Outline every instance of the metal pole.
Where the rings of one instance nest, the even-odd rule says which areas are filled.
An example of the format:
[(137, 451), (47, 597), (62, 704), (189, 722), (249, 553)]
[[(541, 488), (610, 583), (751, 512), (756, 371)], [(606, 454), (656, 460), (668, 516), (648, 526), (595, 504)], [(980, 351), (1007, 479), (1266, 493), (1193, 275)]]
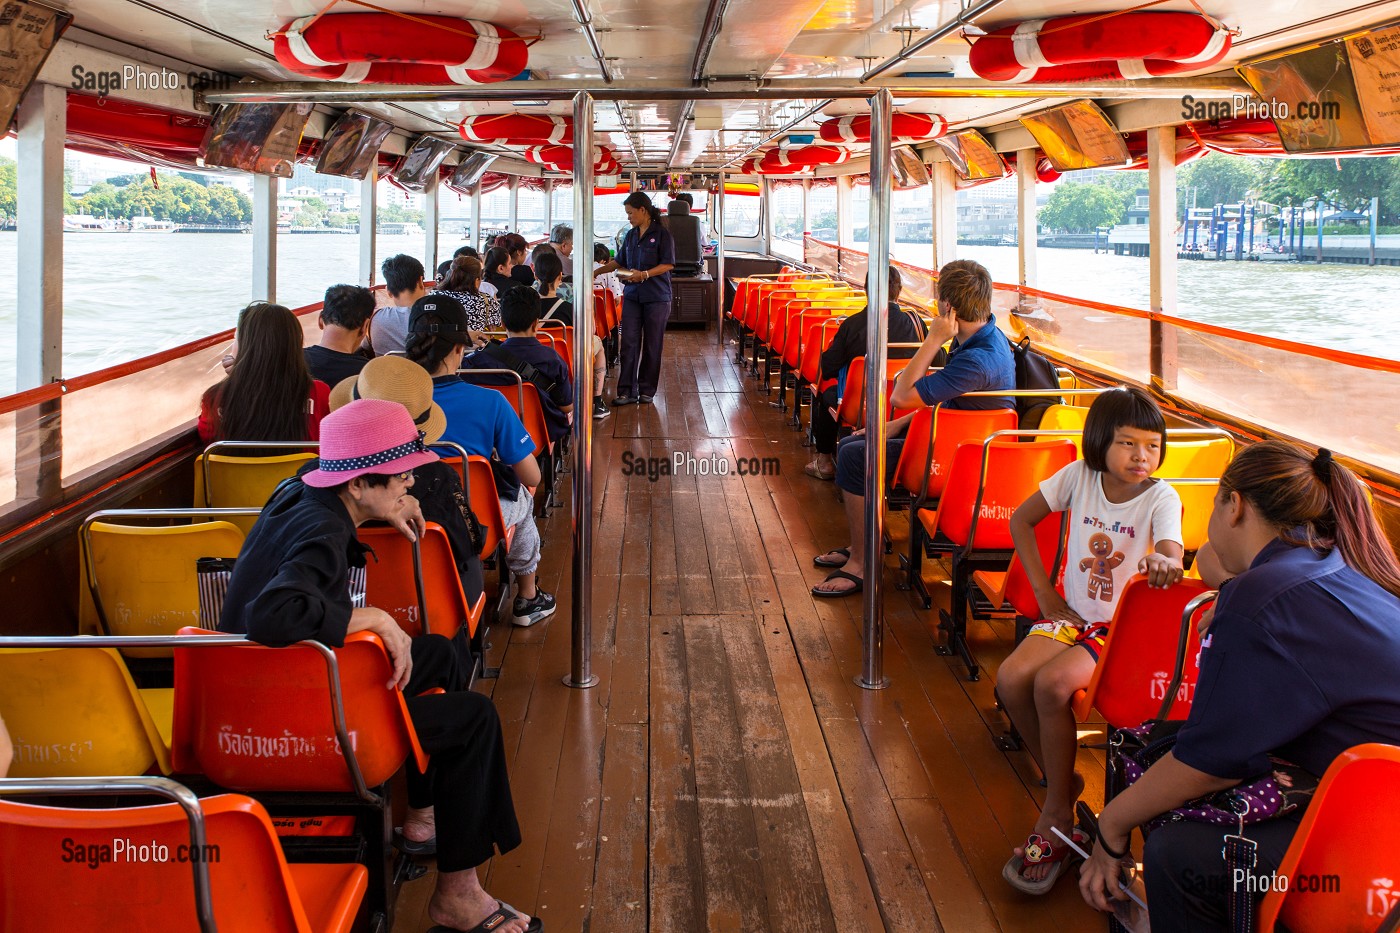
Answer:
[(1150, 363), (1152, 384), (1160, 390), (1171, 391), (1177, 387), (1177, 349), (1176, 332), (1158, 319), (1155, 315), (1175, 315), (1177, 302), (1177, 259), (1173, 250), (1176, 196), (1175, 135), (1172, 127), (1154, 127), (1147, 131), (1149, 186), (1149, 307), (1154, 316), (1150, 322)]
[(481, 190), (480, 181), (472, 188), (471, 217), (471, 225), (469, 241), (473, 246), (480, 250), (482, 246), (481, 217)]
[(575, 397), (572, 536), (573, 540), (572, 585), (571, 670), (563, 679), (564, 685), (578, 689), (595, 686), (599, 680), (591, 671), (592, 549), (592, 490), (591, 453), (593, 436), (592, 399), (593, 273), (593, 218), (594, 194), (593, 147), (594, 101), (587, 92), (579, 92), (573, 100), (574, 146), (573, 180), (575, 247), (572, 254), (575, 287), (574, 346)]
[(1376, 263), (1376, 242), (1378, 227), (1378, 197), (1372, 197), (1370, 205), (1370, 239), (1369, 260), (1368, 264), (1374, 266)]
[(717, 301), (718, 343), (722, 348), (724, 344), (724, 310), (727, 287), (725, 265), (724, 225), (725, 174), (720, 171), (718, 189), (713, 217), (714, 223), (713, 232), (717, 241), (716, 264), (717, 292)]
[(871, 99), (870, 192), (867, 277), (868, 319), (866, 358), (866, 483), (864, 503), (865, 549), (864, 618), (861, 673), (855, 680), (859, 687), (879, 690), (889, 685), (883, 669), (883, 552), (886, 424), (885, 365), (889, 308), (888, 270), (890, 265), (889, 218), (892, 194), (891, 177), (891, 142), (892, 96), (883, 89)]
[(1320, 196), (1317, 201), (1315, 211), (1316, 215), (1317, 257), (1316, 261), (1320, 265), (1323, 261), (1323, 202)]

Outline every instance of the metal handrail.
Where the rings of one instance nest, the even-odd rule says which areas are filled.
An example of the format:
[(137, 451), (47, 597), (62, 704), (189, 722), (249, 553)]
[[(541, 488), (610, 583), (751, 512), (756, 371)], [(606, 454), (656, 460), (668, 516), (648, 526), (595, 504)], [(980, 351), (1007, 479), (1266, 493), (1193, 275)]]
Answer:
[(211, 486), (212, 480), (210, 461), (213, 454), (221, 449), (271, 449), (319, 452), (319, 441), (246, 441), (218, 440), (207, 445), (201, 455), (201, 461), (203, 474), (205, 503), (206, 507), (212, 506)]
[[(186, 635), (144, 636), (0, 636), (0, 650), (11, 648), (72, 649), (109, 648), (143, 648), (268, 647), (241, 635), (222, 634), (194, 636)], [(326, 664), (334, 727), (357, 797), (375, 806), (381, 806), (384, 800), (368, 788), (354, 750), (346, 721), (338, 661), (333, 650), (322, 643), (312, 640), (301, 640), (295, 645), (309, 647), (319, 652)]]
[(524, 381), (521, 374), (511, 369), (497, 368), (464, 367), (458, 369), (457, 373), (459, 377), (472, 374), (481, 374), (508, 375), (515, 380), (518, 395), (520, 418), (524, 419), (525, 404)]
[(180, 806), (189, 825), (195, 904), (201, 933), (217, 933), (208, 863), (201, 857), (193, 857), (194, 853), (206, 853), (207, 837), (203, 811), (197, 795), (180, 783), (164, 777), (114, 777), (97, 778), (63, 777), (42, 779), (0, 778), (0, 796), (23, 796), (27, 795), (70, 796), (144, 793), (167, 798)]
[(1158, 720), (1166, 720), (1174, 703), (1177, 692), (1184, 677), (1185, 656), (1189, 644), (1191, 620), (1196, 611), (1209, 602), (1213, 602), (1218, 597), (1218, 591), (1211, 590), (1197, 596), (1187, 603), (1183, 609), (1172, 678), (1158, 715)]
[(112, 518), (148, 517), (152, 518), (211, 517), (255, 517), (261, 514), (261, 508), (194, 508), (190, 509), (111, 509), (95, 511), (85, 518), (80, 527), (80, 548), (83, 560), (87, 585), (100, 624), (105, 632), (109, 628), (99, 592), (91, 546), (91, 526), (97, 521)]

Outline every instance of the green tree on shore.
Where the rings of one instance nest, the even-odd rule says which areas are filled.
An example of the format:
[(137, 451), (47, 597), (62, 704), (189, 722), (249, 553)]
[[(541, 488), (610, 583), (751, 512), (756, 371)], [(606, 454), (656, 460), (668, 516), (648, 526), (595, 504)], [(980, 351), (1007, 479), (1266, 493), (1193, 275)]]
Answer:
[(1124, 195), (1113, 186), (1101, 183), (1089, 183), (1061, 181), (1039, 213), (1038, 221), (1041, 226), (1070, 233), (1091, 233), (1099, 227), (1110, 227), (1118, 223), (1125, 210)]

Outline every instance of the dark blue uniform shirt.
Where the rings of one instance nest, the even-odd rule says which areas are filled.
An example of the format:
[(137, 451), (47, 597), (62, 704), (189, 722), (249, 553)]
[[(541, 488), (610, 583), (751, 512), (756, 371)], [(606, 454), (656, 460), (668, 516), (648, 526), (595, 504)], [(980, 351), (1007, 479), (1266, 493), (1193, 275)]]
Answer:
[(1200, 677), (1189, 718), (1179, 733), (1174, 756), (1187, 765), (1217, 777), (1246, 779), (1268, 771), (1270, 753), (1320, 776), (1337, 755), (1354, 745), (1371, 742), (1400, 744), (1400, 600), (1345, 563), (1337, 549), (1323, 555), (1276, 539), (1261, 551), (1249, 569), (1223, 586), (1201, 656)]
[[(658, 265), (673, 265), (675, 261), (674, 242), (668, 231), (660, 224), (654, 221), (647, 226), (645, 236), (639, 233), (640, 227), (631, 227), (623, 241), (617, 260), (620, 268), (642, 271), (646, 271)], [(671, 276), (668, 272), (639, 282), (628, 282), (624, 284), (623, 297), (642, 304), (657, 302), (672, 302)]]
[(1016, 388), (1015, 364), (1009, 340), (998, 329), (993, 315), (985, 325), (964, 342), (953, 341), (946, 364), (942, 369), (919, 379), (914, 387), (925, 404), (931, 407), (943, 402), (945, 408), (963, 410), (986, 410), (1014, 407), (1014, 397), (978, 396), (963, 398), (964, 393), (978, 391), (1012, 390)]

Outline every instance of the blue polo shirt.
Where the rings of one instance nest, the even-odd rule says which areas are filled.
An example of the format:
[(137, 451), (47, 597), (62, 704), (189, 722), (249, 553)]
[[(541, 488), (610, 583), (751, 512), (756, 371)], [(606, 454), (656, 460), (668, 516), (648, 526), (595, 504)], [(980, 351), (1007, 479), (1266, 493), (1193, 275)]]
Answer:
[(492, 457), (493, 450), (508, 468), (495, 470), (498, 495), (514, 500), (520, 485), (510, 467), (534, 453), (535, 445), (522, 422), (503, 395), (495, 391), (468, 384), (455, 375), (436, 377), (433, 381), (433, 400), (445, 411), (447, 426), (441, 439), (462, 446), (468, 454)]
[[(508, 337), (501, 346), (514, 356), (531, 364), (548, 380), (554, 384), (553, 392), (539, 391), (550, 440), (557, 441), (569, 431), (568, 415), (560, 409), (573, 404), (573, 390), (566, 363), (555, 350), (534, 338), (522, 337)], [(501, 368), (501, 363), (480, 350), (464, 356), (462, 368), (481, 369)], [(487, 385), (515, 385), (514, 379), (504, 375), (483, 375), (477, 383)]]
[(965, 342), (953, 341), (947, 362), (940, 371), (924, 376), (915, 383), (915, 388), (924, 403), (931, 407), (943, 402), (945, 408), (963, 410), (985, 410), (1014, 407), (1014, 396), (996, 397), (992, 396), (961, 398), (967, 392), (979, 391), (1012, 390), (1016, 388), (1015, 363), (1010, 343), (997, 327), (994, 316)]
[[(631, 227), (623, 241), (617, 259), (619, 267), (634, 270), (645, 271), (662, 264), (673, 265), (675, 261), (674, 242), (668, 231), (660, 223), (650, 222), (644, 236), (639, 233), (640, 227)], [(639, 282), (628, 282), (624, 284), (623, 297), (639, 303), (672, 302), (671, 274), (667, 272)]]
[(1270, 753), (1320, 776), (1341, 751), (1363, 742), (1400, 743), (1400, 600), (1345, 563), (1337, 549), (1323, 554), (1276, 539), (1260, 552), (1249, 569), (1222, 587), (1210, 629), (1203, 640), (1199, 680), (1188, 720), (1179, 732), (1174, 756), (1187, 765), (1217, 777), (1247, 779), (1268, 771)]

